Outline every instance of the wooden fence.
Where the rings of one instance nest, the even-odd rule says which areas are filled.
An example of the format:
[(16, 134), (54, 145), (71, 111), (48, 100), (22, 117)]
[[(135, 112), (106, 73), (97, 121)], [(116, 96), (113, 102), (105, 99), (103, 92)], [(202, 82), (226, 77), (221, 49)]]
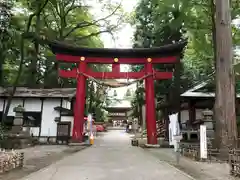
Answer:
[(228, 155), (225, 157), (222, 156), (220, 151), (217, 149), (213, 149), (209, 148), (208, 151), (208, 158), (203, 160), (203, 159), (200, 158), (200, 149), (199, 145), (182, 145), (181, 147), (180, 145), (181, 153), (182, 155), (196, 161), (201, 161), (220, 162), (225, 162), (229, 163), (230, 167), (230, 173), (231, 175), (236, 177), (240, 177), (240, 149), (234, 149), (230, 150), (226, 153), (224, 153)]
[(232, 149), (234, 150), (230, 150), (229, 157), (229, 161), (231, 169), (230, 171), (231, 175), (238, 177), (240, 177), (240, 150), (238, 149)]
[(220, 151), (217, 149), (213, 149), (215, 148), (208, 147), (207, 152), (207, 159), (201, 159), (200, 154), (200, 146), (196, 144), (197, 145), (181, 145), (180, 147), (181, 153), (182, 155), (187, 157), (193, 160), (198, 161), (202, 161), (219, 162), (226, 162), (228, 161), (228, 157), (226, 158), (220, 157)]

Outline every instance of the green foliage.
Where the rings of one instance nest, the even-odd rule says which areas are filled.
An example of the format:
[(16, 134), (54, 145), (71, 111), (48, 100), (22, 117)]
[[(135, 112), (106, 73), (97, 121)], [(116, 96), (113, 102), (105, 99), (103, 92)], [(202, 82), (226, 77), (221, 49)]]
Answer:
[[(91, 7), (86, 5), (85, 1), (67, 0), (21, 0), (19, 1), (13, 0), (11, 6), (7, 6), (6, 11), (11, 15), (3, 21), (7, 24), (5, 29), (0, 31), (0, 36), (1, 40), (0, 47), (0, 57), (1, 61), (0, 76), (1, 79), (0, 84), (4, 86), (26, 86), (36, 88), (48, 88), (71, 87), (76, 87), (76, 79), (60, 79), (58, 76), (58, 68), (74, 68), (76, 64), (61, 64), (55, 60), (55, 57), (48, 48), (30, 40), (24, 40), (23, 52), (25, 57), (21, 58), (21, 36), (23, 32), (31, 32), (39, 36), (52, 40), (64, 41), (69, 44), (84, 47), (103, 47), (103, 43), (100, 38), (101, 33), (111, 33), (117, 29), (117, 24), (112, 24), (109, 20), (112, 16), (116, 15), (123, 19), (123, 12), (120, 5), (112, 4), (109, 5), (99, 2), (105, 12), (110, 10), (109, 15), (100, 19), (95, 18), (90, 12)], [(90, 88), (91, 83), (87, 83), (87, 107), (94, 110), (100, 119), (104, 119), (106, 116), (102, 110), (102, 106), (107, 102), (107, 89), (95, 84), (95, 88)], [(108, 65), (94, 65), (90, 67), (95, 71), (109, 71)], [(5, 5), (10, 1), (0, 2), (0, 6)], [(18, 67), (21, 67), (20, 72)]]
[(5, 134), (6, 130), (4, 126), (1, 124), (0, 125), (0, 145), (2, 140), (3, 141), (5, 138)]
[[(185, 39), (188, 39), (188, 44), (183, 54), (181, 69), (181, 91), (184, 91), (195, 84), (208, 79), (214, 71), (214, 53), (213, 42), (214, 38), (213, 34), (215, 29), (213, 22), (214, 16), (215, 6), (212, 0), (149, 0), (150, 1), (141, 0), (136, 8), (132, 18), (132, 24), (135, 25), (136, 29), (134, 36), (134, 43), (133, 47), (143, 47), (147, 48), (169, 44)], [(174, 88), (174, 82), (168, 79), (167, 81), (155, 82), (155, 86), (156, 98), (159, 100), (165, 95), (173, 99), (174, 95), (170, 93), (172, 88)], [(240, 44), (239, 37), (240, 30), (233, 25), (233, 40), (234, 46)], [(239, 1), (232, 1), (232, 18), (235, 19), (239, 13)], [(159, 65), (154, 68), (160, 70), (172, 70), (173, 67)], [(136, 96), (137, 100), (133, 100), (134, 108), (140, 103), (140, 98)], [(132, 70), (137, 71), (143, 67), (133, 67)]]
[[(174, 0), (166, 1), (157, 1), (155, 0), (147, 1), (141, 0), (136, 9), (135, 18), (134, 24), (136, 25), (136, 31), (134, 35), (134, 47), (147, 48), (153, 47), (157, 47), (168, 44), (171, 44), (185, 39), (183, 32), (184, 32), (183, 23), (183, 17), (185, 17), (183, 4), (179, 4), (178, 1), (172, 1)], [(169, 95), (172, 91), (170, 90), (174, 88), (174, 84), (172, 80), (166, 80), (162, 81), (155, 81), (155, 92), (157, 100), (161, 100), (164, 95)], [(143, 88), (141, 88), (140, 92), (136, 98), (133, 102), (133, 105), (139, 104), (141, 107), (144, 102), (143, 94), (144, 94)], [(175, 66), (169, 65), (164, 65), (160, 64), (155, 66), (155, 69), (162, 71), (172, 71)], [(143, 66), (136, 67), (136, 66), (131, 68), (134, 71), (139, 71)], [(187, 83), (181, 83), (185, 85)]]

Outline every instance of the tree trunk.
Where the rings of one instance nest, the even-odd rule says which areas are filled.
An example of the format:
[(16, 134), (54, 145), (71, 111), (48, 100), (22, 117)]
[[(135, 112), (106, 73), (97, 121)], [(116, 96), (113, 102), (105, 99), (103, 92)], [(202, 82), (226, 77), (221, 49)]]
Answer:
[(216, 14), (216, 10), (215, 3), (214, 4), (215, 0), (211, 0), (210, 5), (211, 9), (211, 13), (212, 27), (212, 41), (214, 56), (213, 55), (214, 59), (214, 67), (216, 70), (216, 55), (217, 57), (216, 53), (217, 55), (216, 40), (216, 20), (215, 22), (216, 17), (215, 19)]
[(216, 130), (217, 128), (218, 137), (216, 140), (218, 141), (217, 145), (222, 151), (222, 156), (227, 156), (228, 148), (235, 147), (235, 141), (237, 137), (236, 115), (235, 108), (235, 76), (233, 66), (232, 38), (231, 33), (231, 20), (230, 7), (229, 0), (217, 0), (216, 3), (216, 46), (217, 50), (216, 59), (216, 91), (215, 110)]
[(88, 112), (93, 113), (93, 97), (94, 99), (93, 93), (95, 93), (94, 90), (94, 86), (93, 81), (91, 81), (89, 95), (89, 103)]
[(0, 66), (0, 86), (3, 86), (4, 84), (3, 71), (4, 71), (3, 67), (5, 59), (4, 54), (3, 56), (3, 52), (1, 52), (3, 50), (0, 50), (0, 59), (1, 59)]
[[(37, 79), (36, 80), (37, 72), (37, 66), (39, 51), (39, 45), (38, 41), (35, 41), (34, 44), (34, 49), (32, 53), (31, 52), (32, 59), (31, 57), (31, 62), (29, 68), (29, 70), (30, 74), (29, 72), (28, 83), (27, 81), (28, 86), (34, 88), (32, 87), (36, 87)], [(39, 34), (40, 30), (40, 26), (41, 20), (40, 22), (41, 18), (40, 19), (41, 15), (40, 13), (39, 13), (36, 15), (36, 19), (35, 32), (37, 34)], [(37, 9), (38, 13), (40, 11), (41, 7), (41, 1), (38, 1), (38, 11)]]
[[(21, 36), (20, 51), (20, 60), (19, 69), (16, 78), (14, 82), (13, 87), (7, 102), (6, 107), (3, 114), (2, 121), (3, 123), (7, 118), (7, 117), (10, 107), (13, 97), (17, 88), (18, 83), (20, 79), (23, 67), (25, 57), (24, 50), (24, 34), (23, 32)], [(28, 22), (26, 28), (25, 33), (28, 33), (30, 29), (33, 17), (37, 15), (38, 14), (40, 14), (47, 4), (48, 2), (48, 0), (45, 0), (45, 2), (41, 9), (39, 9), (39, 12), (31, 14), (28, 19)]]
[(11, 104), (13, 97), (16, 91), (19, 80), (21, 76), (22, 71), (24, 62), (23, 63), (24, 59), (24, 39), (22, 35), (21, 38), (21, 42), (20, 47), (21, 57), (20, 61), (19, 68), (17, 75), (12, 88), (6, 104), (6, 106), (3, 114), (2, 121), (3, 125), (5, 121), (6, 121), (7, 117)]

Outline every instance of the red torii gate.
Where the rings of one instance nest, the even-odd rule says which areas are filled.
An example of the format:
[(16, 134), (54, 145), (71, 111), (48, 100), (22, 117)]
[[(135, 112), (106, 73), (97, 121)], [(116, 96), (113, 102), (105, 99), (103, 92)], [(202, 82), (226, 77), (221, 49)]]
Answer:
[[(72, 138), (75, 141), (82, 142), (82, 137), (84, 118), (84, 114), (86, 90), (86, 76), (98, 79), (139, 79), (145, 76), (145, 90), (146, 108), (147, 140), (148, 144), (157, 144), (156, 121), (155, 101), (154, 86), (154, 80), (163, 80), (172, 78), (173, 74), (172, 72), (159, 72), (153, 69), (153, 64), (174, 64), (180, 62), (180, 55), (186, 43), (181, 43), (154, 48), (146, 49), (148, 48), (138, 49), (119, 49), (81, 48), (70, 46), (56, 42), (52, 42), (48, 44), (52, 50), (56, 55), (57, 60), (68, 63), (78, 63), (78, 67), (71, 70), (59, 70), (60, 77), (67, 78), (76, 78), (77, 80), (76, 100), (74, 110), (74, 120)], [(93, 72), (87, 65), (91, 63), (96, 64), (112, 64), (112, 72)], [(120, 72), (120, 64), (143, 64), (144, 68), (139, 72)]]

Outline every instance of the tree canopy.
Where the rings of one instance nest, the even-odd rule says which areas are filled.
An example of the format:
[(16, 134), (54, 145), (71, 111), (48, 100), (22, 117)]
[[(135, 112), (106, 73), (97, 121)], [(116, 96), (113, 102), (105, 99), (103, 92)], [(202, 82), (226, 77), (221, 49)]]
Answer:
[[(5, 0), (0, 2), (0, 36), (1, 40), (0, 47), (0, 85), (5, 87), (10, 86), (14, 87), (13, 93), (17, 86), (25, 86), (33, 88), (48, 88), (71, 87), (76, 87), (76, 79), (63, 79), (58, 77), (58, 68), (72, 68), (76, 66), (75, 64), (61, 64), (55, 60), (55, 57), (47, 46), (40, 45), (39, 42), (24, 38), (24, 34), (33, 33), (38, 36), (46, 39), (63, 41), (77, 46), (86, 47), (104, 47), (103, 43), (100, 38), (101, 33), (107, 33), (111, 34), (116, 31), (124, 20), (124, 13), (120, 4), (105, 4), (103, 0), (98, 2), (101, 6), (106, 15), (99, 18), (94, 17), (91, 11), (92, 7), (84, 1), (74, 0), (19, 0)], [(98, 120), (103, 120), (104, 112), (101, 107), (108, 102), (107, 92), (108, 88), (101, 87), (94, 82), (88, 81), (87, 90), (87, 111), (95, 111)], [(105, 65), (91, 65), (95, 71), (109, 71), (109, 66)], [(113, 15), (119, 21), (113, 24), (110, 19)], [(10, 106), (11, 98), (10, 99), (7, 107)], [(9, 110), (6, 107), (6, 112)]]
[[(215, 5), (213, 0), (148, 0), (150, 1), (140, 0), (132, 17), (132, 23), (136, 28), (134, 36), (133, 47), (153, 47), (178, 42), (183, 40), (187, 40), (188, 44), (182, 55), (181, 64), (181, 76), (180, 80), (181, 84), (181, 92), (200, 82), (210, 78), (214, 79), (215, 49), (214, 45), (215, 31)], [(155, 86), (156, 98), (160, 100), (162, 97), (169, 98), (169, 94), (174, 89), (174, 84), (172, 80), (165, 81), (159, 81), (155, 82)], [(240, 28), (234, 25), (232, 27), (234, 47), (240, 44), (239, 38), (240, 36)], [(232, 1), (232, 18), (235, 19), (239, 16), (239, 1)], [(134, 107), (137, 107), (136, 103), (144, 103), (143, 98), (144, 90), (143, 92), (139, 86), (135, 97), (139, 99), (133, 101)], [(159, 65), (155, 68), (165, 70), (172, 70), (173, 67)], [(135, 66), (131, 68), (136, 71), (142, 68), (141, 66)], [(170, 98), (174, 96), (170, 94)]]

